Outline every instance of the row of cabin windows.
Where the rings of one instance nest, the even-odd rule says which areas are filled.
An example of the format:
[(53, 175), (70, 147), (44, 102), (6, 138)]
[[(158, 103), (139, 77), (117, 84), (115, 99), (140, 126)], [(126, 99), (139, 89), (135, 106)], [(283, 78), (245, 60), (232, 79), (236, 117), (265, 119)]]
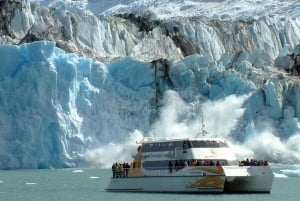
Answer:
[[(147, 170), (158, 170), (170, 168), (169, 167), (170, 162), (172, 164), (172, 168), (176, 168), (180, 169), (187, 165), (190, 166), (194, 166), (196, 165), (192, 165), (192, 161), (194, 160), (165, 160), (161, 161), (145, 161), (142, 163), (142, 167)], [(196, 166), (212, 166), (216, 166), (217, 161), (219, 161), (219, 162), (221, 166), (234, 165), (239, 164), (235, 161), (218, 160), (197, 160), (198, 161)], [(213, 164), (210, 163), (212, 162)]]
[(218, 141), (198, 141), (194, 140), (196, 141), (181, 141), (163, 142), (147, 143), (142, 145), (141, 151), (144, 152), (151, 152), (168, 151), (172, 151), (176, 149), (174, 148), (180, 148), (184, 149), (191, 148), (224, 148), (228, 147), (227, 143)]

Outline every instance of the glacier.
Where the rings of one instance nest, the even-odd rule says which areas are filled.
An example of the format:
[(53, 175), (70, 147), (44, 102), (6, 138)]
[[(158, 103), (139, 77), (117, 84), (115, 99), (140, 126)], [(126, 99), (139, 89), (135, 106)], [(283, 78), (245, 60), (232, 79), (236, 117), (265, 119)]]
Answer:
[[(299, 83), (300, 47), (300, 19), (296, 12), (300, 5), (290, 0), (284, 5), (291, 9), (290, 15), (284, 18), (281, 13), (251, 17), (242, 11), (235, 17), (224, 11), (229, 8), (216, 7), (210, 16), (203, 11), (200, 16), (170, 16), (152, 11), (127, 13), (119, 6), (112, 7), (97, 15), (86, 9), (88, 5), (87, 1), (72, 2), (71, 6), (61, 1), (49, 2), (53, 7), (47, 7), (38, 1), (16, 0), (1, 2), (0, 26), (0, 123), (1, 127), (0, 140), (0, 169), (93, 166), (109, 167), (114, 160), (127, 161), (136, 147), (135, 142), (148, 135), (160, 137), (195, 137), (199, 135), (202, 120), (210, 136), (226, 138), (234, 148), (235, 152), (242, 157), (251, 157), (262, 158), (273, 163), (300, 164), (300, 138), (299, 129), (300, 105), (298, 101), (300, 93)], [(173, 5), (178, 2), (184, 2), (184, 8), (189, 11), (196, 7), (187, 5), (190, 1), (170, 1)], [(137, 5), (135, 1), (127, 1), (128, 5)], [(223, 7), (227, 1), (219, 1)], [(139, 9), (147, 5), (146, 1)]]

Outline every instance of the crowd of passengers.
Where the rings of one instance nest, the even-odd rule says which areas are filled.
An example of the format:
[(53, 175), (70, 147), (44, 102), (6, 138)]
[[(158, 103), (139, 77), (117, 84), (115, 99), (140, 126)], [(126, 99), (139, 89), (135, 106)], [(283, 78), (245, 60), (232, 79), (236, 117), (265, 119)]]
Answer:
[(262, 161), (264, 160), (259, 160), (253, 159), (249, 160), (248, 157), (246, 160), (240, 161), (239, 162), (239, 166), (268, 166), (268, 161), (266, 160)]
[[(224, 162), (221, 163), (219, 160), (214, 161), (212, 160), (198, 160), (194, 159), (196, 160), (188, 160), (180, 161), (176, 160), (174, 164), (175, 170), (178, 167), (197, 166), (219, 166), (224, 165)], [(169, 161), (169, 166), (172, 165), (173, 167), (172, 161)]]
[(117, 162), (113, 164), (112, 167), (113, 177), (116, 178), (121, 178), (128, 177), (128, 172), (130, 168), (130, 165), (127, 163), (122, 163), (124, 164), (118, 163)]
[[(173, 161), (169, 161), (168, 167), (174, 167), (175, 170), (177, 170), (184, 167), (191, 166), (222, 166), (227, 165), (224, 161), (220, 162), (219, 160), (213, 161), (215, 160), (198, 160), (194, 159), (196, 160), (192, 160), (186, 161), (188, 160), (182, 161), (180, 161), (176, 160), (174, 165), (172, 162)], [(239, 165), (242, 166), (268, 166), (268, 161), (266, 160), (259, 160), (253, 159), (249, 160), (248, 157), (246, 160), (240, 161), (239, 160)]]
[(174, 164), (170, 160), (168, 164), (169, 172), (172, 173), (174, 167), (175, 172), (185, 167), (192, 166), (221, 166), (225, 164), (223, 163), (221, 163), (218, 159), (217, 161), (209, 160), (188, 160), (180, 161), (176, 160)]
[[(168, 162), (168, 168), (170, 173), (172, 173), (174, 168), (175, 172), (185, 167), (192, 166), (222, 166), (227, 165), (223, 162), (218, 161), (220, 160), (213, 161), (213, 160), (184, 160), (178, 161), (177, 159), (174, 163), (171, 161)], [(121, 178), (128, 177), (128, 172), (131, 166), (127, 163), (117, 163), (117, 162), (112, 165), (113, 178)], [(249, 160), (248, 157), (246, 160), (240, 161), (239, 162), (239, 166), (268, 166), (268, 161), (259, 160), (253, 159)]]

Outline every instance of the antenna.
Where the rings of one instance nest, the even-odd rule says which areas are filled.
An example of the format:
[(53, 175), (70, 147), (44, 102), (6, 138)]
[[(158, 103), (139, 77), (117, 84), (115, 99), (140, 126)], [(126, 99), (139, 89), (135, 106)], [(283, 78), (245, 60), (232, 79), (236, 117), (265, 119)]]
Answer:
[(204, 136), (208, 134), (209, 133), (205, 130), (204, 117), (203, 111), (201, 109), (201, 118), (202, 116), (201, 121), (201, 126), (200, 131), (196, 136), (196, 138), (200, 136), (198, 135), (200, 135)]
[(208, 132), (203, 128), (205, 127), (204, 120), (204, 116), (202, 110), (201, 112), (202, 116), (201, 123), (201, 134), (204, 136), (208, 134)]

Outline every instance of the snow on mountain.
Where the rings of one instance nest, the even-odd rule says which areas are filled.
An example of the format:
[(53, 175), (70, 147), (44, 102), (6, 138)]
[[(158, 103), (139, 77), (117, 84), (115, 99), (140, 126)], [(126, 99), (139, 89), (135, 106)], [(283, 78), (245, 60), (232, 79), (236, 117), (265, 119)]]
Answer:
[[(300, 106), (298, 101), (300, 92), (299, 84), (300, 64), (300, 20), (298, 15), (299, 3), (295, 1), (185, 1), (181, 0), (157, 1), (35, 1), (32, 5), (29, 0), (1, 1), (0, 42), (0, 123), (2, 131), (0, 135), (0, 168), (32, 168), (69, 167), (94, 164), (107, 167), (116, 160), (124, 161), (129, 159), (132, 151), (136, 149), (136, 141), (147, 135), (174, 137), (194, 137), (198, 135), (202, 117), (210, 136), (224, 137), (231, 142), (237, 154), (243, 157), (255, 157), (283, 163), (300, 163), (300, 141), (299, 128)], [(83, 8), (88, 8), (102, 15), (96, 15)], [(265, 10), (271, 10), (266, 16)], [(43, 5), (54, 6), (48, 8)]]
[(239, 18), (237, 19), (256, 18), (266, 15), (277, 15), (281, 17), (292, 16), (299, 16), (299, 11), (300, 5), (299, 1), (295, 0), (282, 1), (276, 0), (205, 0), (163, 0), (159, 1), (155, 0), (136, 0), (134, 1), (130, 1), (125, 3), (121, 1), (112, 1), (116, 4), (110, 8), (105, 10), (101, 9), (101, 3), (98, 3), (98, 6), (94, 6), (96, 1), (90, 1), (88, 8), (95, 13), (105, 13), (109, 14), (126, 13), (129, 11), (141, 12), (150, 11), (154, 13), (158, 18), (163, 19), (174, 17), (185, 17), (204, 16), (217, 18), (221, 17)]
[(39, 2), (45, 5), (56, 7), (68, 7), (72, 10), (74, 7), (81, 8), (85, 8), (90, 10), (96, 14), (107, 14), (112, 15), (124, 13), (137, 12), (141, 13), (148, 12), (152, 12), (159, 19), (166, 19), (174, 17), (185, 17), (204, 16), (212, 18), (226, 18), (239, 19), (258, 18), (262, 16), (276, 16), (284, 18), (288, 17), (299, 17), (300, 3), (298, 0), (289, 0), (285, 1), (275, 0), (158, 0), (109, 0), (111, 1), (103, 0), (68, 0), (64, 1), (56, 0), (31, 0), (31, 2)]

